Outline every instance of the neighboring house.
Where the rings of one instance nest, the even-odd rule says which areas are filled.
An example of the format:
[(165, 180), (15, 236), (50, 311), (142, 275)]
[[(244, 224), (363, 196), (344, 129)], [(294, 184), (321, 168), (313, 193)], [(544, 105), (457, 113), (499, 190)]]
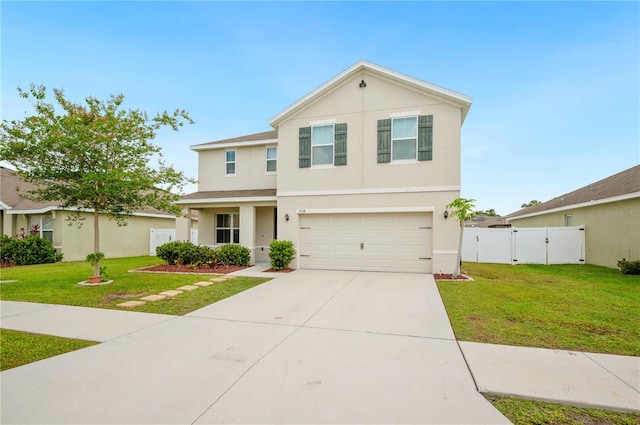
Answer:
[(465, 227), (490, 228), (506, 228), (511, 226), (506, 218), (499, 216), (489, 216), (480, 214), (482, 215), (477, 215), (466, 221), (465, 222)]
[[(365, 61), (359, 61), (273, 117), (268, 123), (276, 130), (247, 136), (196, 145), (190, 148), (199, 154), (199, 191), (183, 197), (179, 203), (186, 209), (197, 209), (199, 213), (199, 244), (216, 246), (226, 243), (239, 243), (251, 249), (253, 262), (268, 261), (268, 245), (274, 238), (293, 241), (298, 254), (292, 264), (293, 268), (452, 273), (456, 262), (459, 226), (455, 218), (444, 219), (445, 206), (460, 195), (460, 151), (461, 127), (471, 105), (469, 97)], [(179, 220), (177, 239), (188, 239), (189, 221)]]
[(636, 260), (640, 259), (640, 165), (638, 165), (569, 193), (557, 197), (549, 201), (526, 208), (507, 216), (513, 227), (556, 227), (585, 225), (586, 255), (586, 263), (615, 268), (619, 259)]
[[(85, 217), (82, 227), (78, 228), (75, 224), (69, 225), (67, 219), (72, 211), (60, 209), (55, 202), (37, 203), (21, 197), (20, 192), (31, 190), (34, 186), (21, 180), (13, 171), (4, 167), (0, 167), (0, 227), (4, 235), (13, 236), (19, 233), (21, 228), (27, 231), (34, 225), (38, 225), (41, 237), (51, 240), (58, 253), (63, 253), (63, 261), (77, 261), (84, 260), (87, 254), (93, 251), (94, 236), (93, 227), (93, 215), (89, 212), (81, 214)], [(150, 233), (151, 228), (164, 229), (174, 229), (176, 221), (174, 216), (155, 210), (148, 210), (136, 213), (127, 219), (128, 226), (120, 227), (115, 222), (105, 217), (100, 217), (100, 249), (108, 258), (149, 255)]]

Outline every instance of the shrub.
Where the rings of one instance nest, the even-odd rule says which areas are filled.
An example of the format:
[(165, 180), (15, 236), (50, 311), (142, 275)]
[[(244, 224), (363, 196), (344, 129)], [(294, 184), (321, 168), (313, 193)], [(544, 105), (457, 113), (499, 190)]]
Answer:
[(222, 246), (216, 251), (217, 259), (218, 261), (224, 264), (231, 264), (239, 266), (248, 266), (250, 262), (250, 253), (249, 249), (240, 245), (231, 244), (227, 244)]
[(623, 274), (640, 275), (640, 260), (630, 261), (624, 259), (618, 261), (617, 264), (620, 270)]
[(212, 249), (205, 246), (197, 246), (188, 241), (173, 241), (164, 244), (156, 248), (156, 256), (165, 261), (166, 264), (171, 265), (182, 264), (189, 265), (214, 264), (215, 260), (215, 251)]
[(287, 268), (292, 260), (295, 258), (296, 252), (293, 245), (293, 242), (289, 240), (277, 240), (273, 239), (270, 244), (270, 248), (269, 257), (271, 261), (271, 268), (274, 270), (282, 270)]
[(50, 263), (55, 263), (57, 259), (56, 252), (51, 241), (35, 236), (30, 235), (23, 238), (10, 238), (4, 235), (0, 240), (0, 262), (7, 264), (24, 265), (28, 265)]

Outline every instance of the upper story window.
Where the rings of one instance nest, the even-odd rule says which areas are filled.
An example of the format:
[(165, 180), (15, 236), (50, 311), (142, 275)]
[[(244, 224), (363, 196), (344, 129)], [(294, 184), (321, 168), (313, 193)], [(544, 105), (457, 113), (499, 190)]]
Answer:
[(334, 149), (334, 125), (324, 125), (322, 126), (316, 126), (312, 127), (311, 148), (312, 146), (311, 157), (311, 161), (312, 165), (333, 165)]
[(391, 118), (378, 120), (377, 125), (377, 162), (382, 163), (414, 161), (429, 161), (433, 159), (433, 115), (422, 115), (419, 116)]
[(269, 172), (276, 172), (277, 168), (277, 147), (267, 147), (266, 150), (266, 171)]
[(392, 119), (392, 161), (407, 160), (417, 160), (417, 117), (408, 117), (406, 118), (396, 118)]
[(226, 175), (235, 175), (236, 171), (236, 151), (234, 150), (229, 150), (231, 151), (226, 151), (225, 156), (226, 154)]
[(322, 166), (331, 165), (340, 166), (347, 165), (347, 123), (337, 123), (339, 124), (320, 125), (309, 127), (303, 127), (299, 129), (299, 168), (308, 168), (312, 166)]

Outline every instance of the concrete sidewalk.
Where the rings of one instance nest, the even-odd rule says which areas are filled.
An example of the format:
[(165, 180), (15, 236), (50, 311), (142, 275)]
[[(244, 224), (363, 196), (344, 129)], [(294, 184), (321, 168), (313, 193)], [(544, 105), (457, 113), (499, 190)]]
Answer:
[(352, 272), (316, 272), (295, 271), (182, 317), (122, 311), (1, 301), (2, 328), (101, 341), (99, 345), (2, 372), (2, 423), (253, 423), (257, 422), (388, 423), (508, 423), (476, 390), (566, 404), (640, 412), (640, 358), (461, 342), (456, 343), (434, 281), (421, 275), (392, 275)]

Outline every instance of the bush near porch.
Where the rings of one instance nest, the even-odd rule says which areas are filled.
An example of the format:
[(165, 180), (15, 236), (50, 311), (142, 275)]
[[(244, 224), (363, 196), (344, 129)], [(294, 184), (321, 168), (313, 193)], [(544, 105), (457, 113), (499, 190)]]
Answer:
[(248, 248), (235, 244), (229, 244), (223, 245), (217, 249), (213, 249), (206, 246), (199, 246), (187, 241), (172, 241), (156, 247), (156, 256), (164, 261), (168, 265), (192, 265), (196, 267), (204, 265), (209, 265), (212, 269), (218, 263), (227, 265), (248, 266), (250, 262), (250, 252)]
[(591, 265), (519, 265), (515, 266), (498, 264), (463, 263), (463, 272), (475, 280), (461, 282), (439, 281), (438, 286), (457, 339), (478, 342), (640, 356), (640, 310), (640, 276), (622, 274), (617, 270)]

